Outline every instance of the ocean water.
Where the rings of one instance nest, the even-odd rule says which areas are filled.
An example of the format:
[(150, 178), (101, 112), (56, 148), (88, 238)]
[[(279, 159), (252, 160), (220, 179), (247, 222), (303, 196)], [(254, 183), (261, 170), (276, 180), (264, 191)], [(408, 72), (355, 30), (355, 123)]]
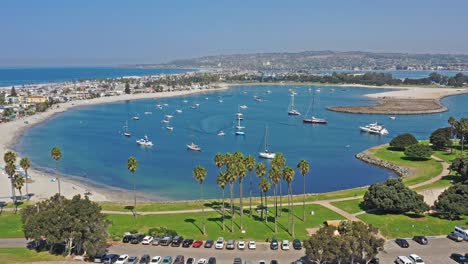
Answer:
[(188, 69), (152, 69), (134, 68), (112, 67), (39, 67), (35, 68), (0, 68), (0, 87), (28, 84), (36, 84), (69, 81), (85, 79), (104, 78), (113, 78), (125, 76), (143, 76), (148, 75), (171, 74), (192, 71)]
[[(425, 115), (413, 115), (397, 116), (396, 120), (390, 120), (386, 115), (365, 115), (338, 113), (325, 110), (326, 106), (373, 104), (372, 100), (365, 98), (364, 94), (382, 91), (378, 89), (325, 86), (316, 94), (315, 115), (329, 120), (327, 125), (302, 124), (302, 117), (292, 117), (287, 115), (289, 100), (288, 89), (292, 88), (297, 91), (296, 108), (305, 115), (313, 95), (308, 86), (239, 86), (228, 90), (173, 98), (137, 100), (77, 108), (54, 117), (26, 131), (14, 148), (22, 154), (30, 158), (34, 166), (47, 170), (55, 166), (49, 154), (52, 147), (59, 146), (63, 153), (59, 168), (62, 173), (79, 176), (104, 185), (131, 189), (132, 178), (126, 167), (128, 156), (135, 156), (139, 163), (137, 173), (137, 189), (151, 195), (177, 200), (198, 198), (200, 193), (192, 174), (193, 168), (199, 164), (205, 166), (208, 172), (205, 182), (206, 197), (219, 197), (220, 191), (216, 184), (217, 169), (212, 162), (216, 152), (233, 152), (238, 150), (258, 158), (258, 151), (262, 149), (265, 127), (268, 127), (268, 142), (272, 151), (284, 153), (288, 165), (295, 167), (299, 160), (306, 159), (310, 164), (310, 173), (307, 177), (306, 192), (325, 192), (368, 185), (395, 176), (392, 172), (372, 166), (355, 159), (355, 154), (370, 147), (388, 142), (397, 134), (410, 132), (420, 139), (426, 139), (434, 129), (447, 125), (448, 116), (459, 118), (468, 114), (468, 95), (443, 98), (443, 103), (449, 108), (449, 112)], [(375, 121), (384, 123), (390, 132), (389, 136), (378, 136), (361, 133), (358, 127)], [(235, 116), (239, 105), (248, 105), (247, 109), (243, 110), (246, 136), (234, 136)], [(141, 149), (134, 141), (147, 134), (156, 146)], [(302, 193), (302, 177), (297, 171), (292, 189), (294, 193)], [(171, 121), (174, 131), (168, 131), (162, 121), (167, 113), (174, 116)], [(188, 151), (185, 146), (193, 141), (202, 148), (201, 152)], [(132, 137), (127, 138), (122, 135), (123, 126), (127, 119)], [(259, 195), (257, 178), (254, 174), (254, 195)], [(219, 129), (226, 133), (225, 137), (216, 136)], [(263, 98), (264, 102), (255, 102), (254, 95)], [(168, 104), (161, 110), (156, 108), (155, 104)], [(140, 115), (140, 121), (131, 120), (136, 113)], [(243, 189), (248, 191), (248, 176)], [(195, 110), (190, 107), (195, 104), (200, 104)], [(176, 113), (175, 109), (182, 109), (183, 113)], [(145, 111), (151, 111), (152, 115), (144, 115)]]

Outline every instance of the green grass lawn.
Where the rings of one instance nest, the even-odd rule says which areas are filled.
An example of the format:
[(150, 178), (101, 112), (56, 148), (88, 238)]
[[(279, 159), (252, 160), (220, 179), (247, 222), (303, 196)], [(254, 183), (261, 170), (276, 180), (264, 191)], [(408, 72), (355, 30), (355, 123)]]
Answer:
[(388, 238), (405, 237), (411, 237), (417, 235), (423, 235), (427, 236), (436, 235), (444, 235), (453, 231), (454, 226), (459, 225), (463, 226), (467, 224), (467, 219), (453, 221), (441, 219), (435, 216), (415, 217), (411, 217), (406, 215), (388, 214), (367, 213), (358, 216), (358, 218), (369, 224), (371, 224), (379, 229), (383, 235)]
[[(451, 154), (450, 151), (451, 150), (440, 150), (434, 151), (434, 156), (435, 156), (449, 163), (450, 163), (455, 159), (460, 157), (461, 155), (461, 149), (454, 148)], [(468, 151), (464, 151), (465, 155), (467, 155), (468, 153)]]
[(33, 250), (29, 250), (25, 248), (0, 248), (0, 263), (6, 263), (27, 262), (50, 261), (57, 261), (64, 260), (64, 257), (60, 256), (56, 256), (52, 255), (47, 252), (37, 252)]
[[(263, 241), (274, 236), (274, 219), (270, 210), (269, 223), (260, 220), (258, 214), (254, 213), (253, 219), (249, 218), (247, 213), (244, 214), (243, 220), (246, 233), (242, 234), (239, 230), (240, 216), (236, 215), (234, 221), (234, 233), (230, 233), (230, 219), (226, 217), (226, 231), (222, 231), (222, 217), (221, 213), (215, 212), (206, 212), (207, 223), (206, 221), (207, 238), (202, 235), (202, 213), (197, 213), (162, 215), (150, 215), (134, 217), (130, 215), (108, 215), (108, 217), (113, 223), (109, 230), (111, 235), (121, 235), (125, 232), (134, 229), (144, 233), (148, 231), (149, 228), (163, 226), (174, 229), (181, 235), (195, 239), (215, 239), (220, 236), (227, 238), (240, 239), (251, 239)], [(345, 218), (326, 208), (319, 205), (306, 205), (306, 211), (307, 215), (306, 222), (302, 222), (302, 206), (294, 206), (296, 237), (302, 239), (307, 238), (306, 228), (317, 227), (327, 220), (340, 220)], [(287, 231), (288, 224), (287, 219), (287, 214), (285, 211), (278, 221), (278, 237), (283, 238), (289, 238)], [(309, 214), (313, 209), (314, 215)]]
[(20, 215), (18, 214), (15, 215), (13, 212), (2, 212), (0, 215), (0, 238), (5, 238), (24, 237), (24, 234), (22, 230), (22, 225)]
[(361, 209), (361, 204), (363, 201), (363, 199), (355, 199), (353, 200), (342, 201), (336, 202), (332, 202), (331, 204), (347, 212), (352, 214), (364, 211), (362, 207)]

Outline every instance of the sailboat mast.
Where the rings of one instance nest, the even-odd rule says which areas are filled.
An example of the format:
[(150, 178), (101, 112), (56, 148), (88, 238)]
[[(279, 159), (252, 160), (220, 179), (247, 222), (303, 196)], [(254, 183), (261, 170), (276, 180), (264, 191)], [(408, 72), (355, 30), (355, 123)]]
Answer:
[(265, 128), (265, 137), (264, 148), (266, 152), (268, 150), (267, 145), (267, 125)]

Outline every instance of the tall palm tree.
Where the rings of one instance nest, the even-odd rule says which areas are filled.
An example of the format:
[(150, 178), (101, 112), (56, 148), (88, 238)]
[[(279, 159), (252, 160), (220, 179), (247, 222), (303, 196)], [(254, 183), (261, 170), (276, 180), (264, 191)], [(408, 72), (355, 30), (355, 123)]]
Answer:
[(225, 228), (225, 195), (226, 177), (226, 173), (224, 172), (220, 172), (217, 177), (217, 182), (218, 186), (222, 189), (222, 229), (224, 232)]
[[(281, 153), (276, 153), (275, 157), (272, 161), (272, 167), (276, 168), (280, 173), (281, 175), (281, 170), (282, 172), (284, 165), (285, 167), (286, 160), (283, 154)], [(279, 208), (280, 206), (279, 212), (279, 216), (282, 216), (282, 177), (280, 177), (279, 182), (279, 195), (280, 203)]]
[(243, 230), (243, 179), (246, 175), (247, 173), (247, 169), (244, 163), (244, 159), (242, 159), (238, 162), (237, 166), (238, 170), (238, 174), (237, 176), (239, 185), (240, 205), (240, 229)]
[[(450, 134), (451, 140), (453, 139), (454, 135), (454, 129), (457, 122), (455, 118), (452, 116), (450, 116), (448, 120), (448, 122), (450, 125), (451, 130)], [(450, 153), (454, 152), (453, 151), (453, 146), (451, 143), (450, 147), (451, 151)]]
[(28, 170), (30, 167), (31, 166), (30, 161), (27, 157), (20, 159), (20, 165), (23, 169), (25, 172), (26, 177), (25, 182), (26, 190), (26, 194), (28, 197), (28, 201), (30, 198), (28, 188)]
[(235, 216), (234, 211), (233, 192), (234, 183), (235, 183), (237, 176), (237, 165), (234, 163), (229, 163), (227, 166), (226, 176), (225, 177), (227, 182), (229, 182), (230, 186), (230, 202), (231, 222), (231, 232), (234, 232), (234, 229), (233, 220)]
[(58, 162), (61, 158), (62, 157), (62, 153), (59, 147), (53, 147), (53, 149), (51, 151), (51, 157), (55, 160), (56, 164), (55, 171), (57, 175), (58, 191), (59, 197), (61, 194), (61, 186), (60, 177), (58, 173)]
[(459, 122), (457, 122), (458, 127), (457, 129), (460, 134), (461, 132), (461, 157), (464, 157), (464, 152), (465, 134), (467, 134), (468, 132), (468, 118), (461, 118)]
[(218, 152), (214, 157), (214, 162), (216, 166), (220, 171), (221, 169), (224, 164), (224, 155)]
[(274, 186), (274, 194), (275, 212), (275, 233), (277, 233), (277, 221), (278, 213), (277, 194), (277, 186), (281, 179), (281, 171), (274, 167), (272, 167), (269, 171), (269, 176)]
[(16, 168), (16, 158), (17, 158), (15, 153), (11, 151), (7, 151), (4, 155), (5, 168), (5, 172), (6, 172), (10, 181), (12, 193), (12, 198), (14, 203), (16, 204), (15, 182)]
[(306, 175), (309, 171), (309, 163), (305, 160), (301, 160), (297, 165), (297, 167), (299, 170), (303, 177), (303, 219), (302, 219), (305, 223), (305, 204), (306, 180)]
[(133, 183), (134, 202), (134, 209), (136, 213), (136, 178), (135, 173), (138, 168), (138, 161), (132, 156), (128, 158), (127, 165), (127, 169), (132, 173)]
[[(266, 172), (266, 168), (265, 164), (260, 162), (256, 165), (255, 172), (258, 178), (261, 180), (264, 176)], [(263, 200), (263, 192), (260, 192), (261, 196), (261, 216), (263, 219), (263, 212), (265, 206), (266, 208), (266, 200), (264, 205)]]
[(16, 189), (20, 192), (20, 196), (22, 197), (22, 187), (23, 187), (25, 183), (25, 179), (20, 175), (17, 174), (15, 177), (15, 180), (14, 185)]
[(255, 168), (255, 163), (256, 163), (255, 159), (252, 155), (248, 155), (246, 159), (245, 160), (245, 165), (247, 169), (249, 172), (249, 216), (252, 217), (252, 183), (252, 172)]
[(207, 172), (205, 168), (203, 166), (199, 165), (193, 170), (193, 175), (195, 179), (196, 179), (200, 186), (201, 197), (202, 205), (202, 219), (203, 231), (203, 235), (206, 235), (205, 215), (204, 211), (203, 196), (203, 182), (206, 176)]
[[(267, 193), (270, 188), (270, 182), (263, 176), (262, 176), (259, 183), (259, 187), (262, 194), (263, 193), (266, 198)], [(264, 212), (263, 199), (262, 202), (262, 211), (261, 216), (263, 219), (263, 210)], [(265, 217), (265, 222), (269, 221), (268, 220), (268, 215), (266, 212)]]
[(295, 172), (290, 166), (286, 166), (283, 171), (283, 177), (288, 184), (288, 204), (289, 208), (288, 213), (288, 221), (289, 231), (292, 237), (294, 237), (294, 214), (292, 210), (292, 205), (291, 201), (292, 199), (292, 195), (291, 182), (292, 182), (294, 178)]

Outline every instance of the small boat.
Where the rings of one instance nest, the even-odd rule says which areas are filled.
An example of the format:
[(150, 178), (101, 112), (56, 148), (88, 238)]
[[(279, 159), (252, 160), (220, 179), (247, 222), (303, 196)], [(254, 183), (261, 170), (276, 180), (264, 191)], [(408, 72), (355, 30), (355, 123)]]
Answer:
[(245, 135), (245, 132), (243, 131), (236, 131), (235, 134), (238, 135)]
[(131, 136), (131, 134), (128, 130), (128, 121), (126, 121), (124, 128), (125, 130), (123, 134), (124, 136), (129, 137)]
[(139, 115), (135, 115), (135, 117), (134, 115), (132, 119), (135, 120), (139, 120), (140, 119)]
[(388, 131), (384, 126), (384, 125), (377, 123), (372, 123), (365, 126), (361, 126), (360, 129), (362, 132), (366, 132), (372, 134), (386, 135), (390, 133)]
[(268, 150), (267, 139), (267, 127), (265, 127), (265, 136), (264, 147), (263, 151), (261, 151), (259, 152), (259, 156), (260, 158), (269, 159), (274, 159), (276, 155), (276, 154), (271, 152)]
[(254, 101), (261, 102), (263, 101), (263, 99), (258, 97), (254, 99), (256, 100)]
[(317, 92), (321, 92), (321, 89), (319, 88), (316, 89)]
[(172, 131), (174, 130), (174, 127), (170, 126), (167, 126), (166, 129)]
[[(313, 115), (314, 111), (315, 97), (315, 89), (313, 92), (312, 102), (309, 108), (310, 108), (312, 114), (311, 118), (305, 118), (303, 119), (303, 123), (318, 124), (326, 124), (328, 123), (326, 119), (318, 118), (314, 117)], [(306, 115), (308, 115), (309, 111), (309, 109), (307, 113)]]
[(248, 108), (247, 105), (242, 105), (241, 104), (240, 109), (247, 109)]
[(194, 105), (190, 106), (191, 109), (197, 109), (198, 107)]
[(273, 92), (271, 90), (267, 90), (268, 95), (269, 94)]
[(223, 103), (223, 100), (221, 99), (218, 100), (219, 103)]
[(297, 94), (293, 91), (292, 93), (291, 91), (291, 99), (289, 107), (288, 114), (289, 115), (297, 116), (301, 114), (300, 113), (298, 110), (294, 109), (294, 95)]
[(201, 151), (201, 148), (197, 145), (192, 142), (191, 144), (187, 144), (186, 147), (187, 145), (187, 149), (195, 151)]
[(168, 104), (166, 103), (164, 103), (163, 106), (168, 106)]
[(156, 108), (161, 109), (163, 109), (162, 105), (158, 104), (157, 106), (156, 104)]
[(188, 102), (188, 100), (184, 100), (181, 102), (186, 103)]
[(205, 97), (205, 100), (209, 100), (209, 98), (207, 97)]
[(180, 109), (179, 109), (174, 110), (178, 113), (182, 113), (183, 111)]
[(221, 130), (222, 131), (220, 131), (216, 134), (219, 136), (225, 136), (225, 132)]
[(244, 126), (241, 126), (241, 119), (238, 118), (237, 121), (238, 119), (238, 125), (237, 123), (236, 130), (238, 130), (234, 133), (237, 135), (245, 135), (245, 132), (241, 130), (245, 128)]
[(394, 120), (396, 120), (396, 116), (389, 116), (389, 119)]
[(198, 107), (201, 105), (199, 103), (195, 103), (195, 106)]
[(137, 140), (136, 141), (137, 144), (141, 146), (148, 147), (153, 146), (153, 144), (148, 138), (146, 134), (144, 137), (144, 138)]
[(170, 115), (165, 115), (166, 120), (167, 119), (170, 119), (174, 116)]
[(147, 111), (143, 113), (146, 115), (151, 115), (153, 113), (149, 111)]
[(170, 121), (166, 119), (164, 119), (160, 122), (165, 123), (169, 123)]

